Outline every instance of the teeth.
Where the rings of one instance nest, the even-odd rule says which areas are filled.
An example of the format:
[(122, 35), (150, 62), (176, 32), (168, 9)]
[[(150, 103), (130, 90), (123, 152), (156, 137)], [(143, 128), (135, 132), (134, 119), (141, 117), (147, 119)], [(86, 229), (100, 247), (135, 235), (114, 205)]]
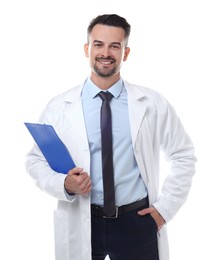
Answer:
[(113, 64), (112, 63), (112, 61), (101, 61), (99, 62), (105, 65)]

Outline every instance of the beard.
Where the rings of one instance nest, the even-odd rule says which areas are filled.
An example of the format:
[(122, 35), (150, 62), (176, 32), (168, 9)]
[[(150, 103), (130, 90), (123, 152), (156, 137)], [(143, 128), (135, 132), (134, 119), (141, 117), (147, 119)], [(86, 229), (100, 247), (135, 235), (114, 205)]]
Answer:
[[(93, 70), (98, 76), (103, 77), (109, 77), (115, 74), (118, 70), (119, 69), (115, 66), (116, 60), (112, 58), (108, 57), (106, 58), (97, 58), (95, 64), (92, 66)], [(103, 64), (102, 64), (99, 62), (103, 60), (113, 62), (111, 63), (115, 65), (111, 68), (108, 67), (110, 66)], [(97, 66), (97, 63), (99, 63), (99, 66)]]

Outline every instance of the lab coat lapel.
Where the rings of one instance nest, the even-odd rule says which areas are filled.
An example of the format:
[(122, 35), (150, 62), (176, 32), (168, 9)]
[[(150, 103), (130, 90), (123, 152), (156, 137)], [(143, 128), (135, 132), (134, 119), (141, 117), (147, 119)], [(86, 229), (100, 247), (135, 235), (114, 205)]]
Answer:
[(83, 111), (81, 98), (81, 94), (82, 86), (78, 86), (72, 94), (73, 95), (69, 101), (69, 107), (65, 112), (65, 117), (70, 124), (71, 128), (73, 128), (75, 129), (75, 133), (78, 134), (81, 139), (84, 143), (84, 144), (88, 146), (88, 141), (85, 124)]
[(130, 122), (132, 139), (133, 147), (135, 147), (136, 142), (139, 129), (140, 129), (141, 123), (143, 119), (145, 113), (147, 109), (147, 104), (145, 101), (144, 96), (145, 98), (144, 94), (137, 89), (132, 86), (131, 84), (124, 82), (128, 95), (128, 102), (129, 114), (129, 118)]

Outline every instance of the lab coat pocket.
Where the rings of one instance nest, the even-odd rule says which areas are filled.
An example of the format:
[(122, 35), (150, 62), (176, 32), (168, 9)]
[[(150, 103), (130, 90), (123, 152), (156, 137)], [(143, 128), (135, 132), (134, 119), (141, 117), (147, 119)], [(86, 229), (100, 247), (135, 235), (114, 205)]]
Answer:
[(68, 212), (67, 212), (63, 210), (55, 210), (54, 213), (54, 222), (55, 242), (55, 248), (56, 260), (68, 260), (68, 254), (69, 250), (68, 245), (69, 245), (68, 240), (69, 234), (68, 225)]

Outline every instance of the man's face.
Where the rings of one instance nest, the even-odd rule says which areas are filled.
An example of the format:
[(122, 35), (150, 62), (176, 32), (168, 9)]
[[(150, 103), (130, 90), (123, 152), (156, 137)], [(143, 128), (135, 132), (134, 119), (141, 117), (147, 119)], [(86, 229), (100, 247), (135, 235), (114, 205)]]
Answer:
[(125, 34), (123, 29), (118, 27), (97, 24), (93, 29), (89, 38), (89, 43), (85, 45), (85, 54), (89, 59), (90, 65), (93, 73), (100, 77), (110, 77), (119, 73), (122, 63), (122, 62), (126, 60), (129, 53), (129, 48), (126, 48), (124, 38)]

